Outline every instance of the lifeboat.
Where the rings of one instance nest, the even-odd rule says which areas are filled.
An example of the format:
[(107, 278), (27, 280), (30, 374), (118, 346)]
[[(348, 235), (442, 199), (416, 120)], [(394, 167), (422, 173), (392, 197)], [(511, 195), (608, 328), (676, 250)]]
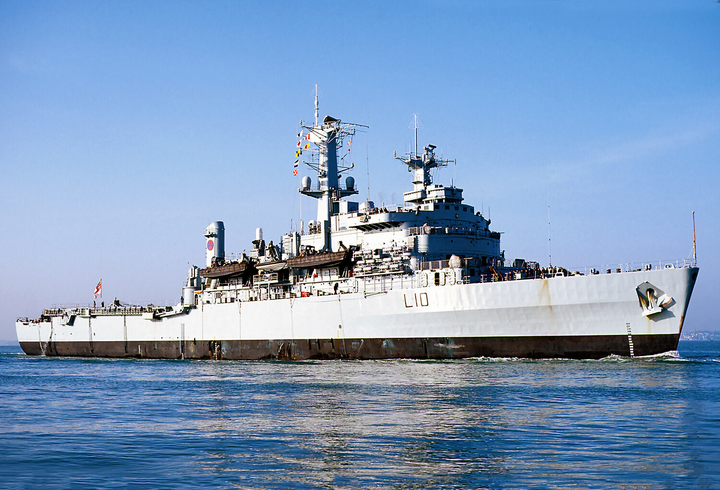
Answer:
[(287, 260), (287, 266), (293, 268), (302, 269), (317, 268), (321, 268), (337, 266), (351, 259), (353, 251), (352, 247), (348, 249), (336, 252), (331, 252), (319, 253), (311, 255), (304, 255), (293, 257)]
[(221, 264), (214, 264), (210, 267), (202, 269), (199, 272), (201, 276), (208, 278), (228, 278), (242, 275), (249, 271), (251, 263), (247, 261), (242, 261), (238, 262), (232, 262)]

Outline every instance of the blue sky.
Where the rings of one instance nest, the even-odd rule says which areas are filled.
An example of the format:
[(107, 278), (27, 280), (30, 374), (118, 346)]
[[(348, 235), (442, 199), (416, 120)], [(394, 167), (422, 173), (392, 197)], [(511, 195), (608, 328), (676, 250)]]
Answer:
[(369, 181), (370, 199), (390, 204), (411, 187), (408, 172), (391, 155), (405, 152), (412, 142), (412, 113), (420, 114), (420, 144), (431, 143), (458, 164), (439, 171), (436, 181), (464, 188), (466, 201), (489, 215), (508, 258), (522, 257), (548, 264), (548, 205), (550, 210), (553, 264), (575, 269), (688, 258), (692, 251), (692, 211), (696, 211), (699, 277), (686, 322), (687, 330), (720, 330), (712, 305), (720, 293), (715, 277), (720, 277), (719, 165), (720, 153), (720, 4), (711, 0), (659, 1), (571, 1), (255, 2), (48, 2), (3, 0), (0, 4), (0, 280), (0, 339), (14, 339), (14, 318), (35, 315), (53, 304), (90, 303), (96, 281), (103, 278), (105, 299), (160, 304), (177, 302), (188, 265), (204, 263), (202, 231), (211, 220), (225, 221), (227, 252), (248, 250), (256, 227), (263, 227), (266, 239), (279, 239), (302, 214), (306, 221), (314, 216), (314, 203), (296, 194), (301, 176), (291, 176), (299, 120), (312, 120), (314, 84), (319, 84), (321, 113), (370, 126), (353, 140), (354, 176), (365, 200)]

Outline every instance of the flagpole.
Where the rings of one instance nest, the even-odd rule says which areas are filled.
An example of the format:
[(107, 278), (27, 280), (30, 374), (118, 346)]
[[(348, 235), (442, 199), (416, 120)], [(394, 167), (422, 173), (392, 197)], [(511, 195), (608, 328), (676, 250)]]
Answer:
[(693, 231), (693, 258), (694, 266), (697, 266), (697, 262), (696, 243), (695, 222), (695, 211), (692, 211)]

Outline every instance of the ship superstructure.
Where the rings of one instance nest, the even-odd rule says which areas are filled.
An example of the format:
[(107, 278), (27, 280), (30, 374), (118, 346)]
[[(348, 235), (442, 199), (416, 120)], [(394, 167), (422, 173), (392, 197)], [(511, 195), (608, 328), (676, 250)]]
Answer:
[(518, 259), (508, 264), (500, 247), (500, 233), (490, 230), (490, 220), (464, 201), (462, 188), (433, 183), (433, 170), (450, 162), (437, 157), (433, 144), (417, 150), (417, 128), (415, 149), (398, 158), (410, 171), (412, 189), (404, 193), (404, 205), (387, 208), (369, 201), (359, 202), (348, 199), (358, 194), (353, 177), (341, 177), (353, 167), (339, 157), (346, 138), (352, 138), (361, 126), (328, 116), (319, 121), (316, 102), (315, 124), (302, 125), (300, 148), (313, 149), (311, 161), (305, 162), (317, 174), (317, 183), (304, 176), (299, 193), (317, 200), (317, 218), (284, 235), (277, 243), (265, 242), (261, 228), (256, 230), (252, 251), (232, 260), (225, 258), (224, 222), (212, 222), (205, 231), (206, 266), (190, 268), (180, 304), (168, 307), (114, 305), (108, 308), (58, 308), (45, 310), (38, 320), (17, 320), (18, 340), (27, 354), (130, 357), (255, 359), (358, 358), (447, 358), (489, 356), (598, 358), (610, 355), (645, 355), (675, 350), (698, 269), (692, 264), (644, 266), (637, 270), (582, 274), (559, 268), (540, 268), (537, 263)]

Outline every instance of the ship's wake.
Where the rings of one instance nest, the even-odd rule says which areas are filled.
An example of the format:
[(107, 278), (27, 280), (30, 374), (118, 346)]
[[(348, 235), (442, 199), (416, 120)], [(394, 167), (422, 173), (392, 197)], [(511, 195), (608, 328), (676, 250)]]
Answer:
[(682, 358), (676, 350), (650, 355), (644, 356), (635, 356), (631, 357), (612, 354), (598, 360), (604, 362), (628, 362), (637, 360), (644, 361), (686, 361), (687, 359)]

